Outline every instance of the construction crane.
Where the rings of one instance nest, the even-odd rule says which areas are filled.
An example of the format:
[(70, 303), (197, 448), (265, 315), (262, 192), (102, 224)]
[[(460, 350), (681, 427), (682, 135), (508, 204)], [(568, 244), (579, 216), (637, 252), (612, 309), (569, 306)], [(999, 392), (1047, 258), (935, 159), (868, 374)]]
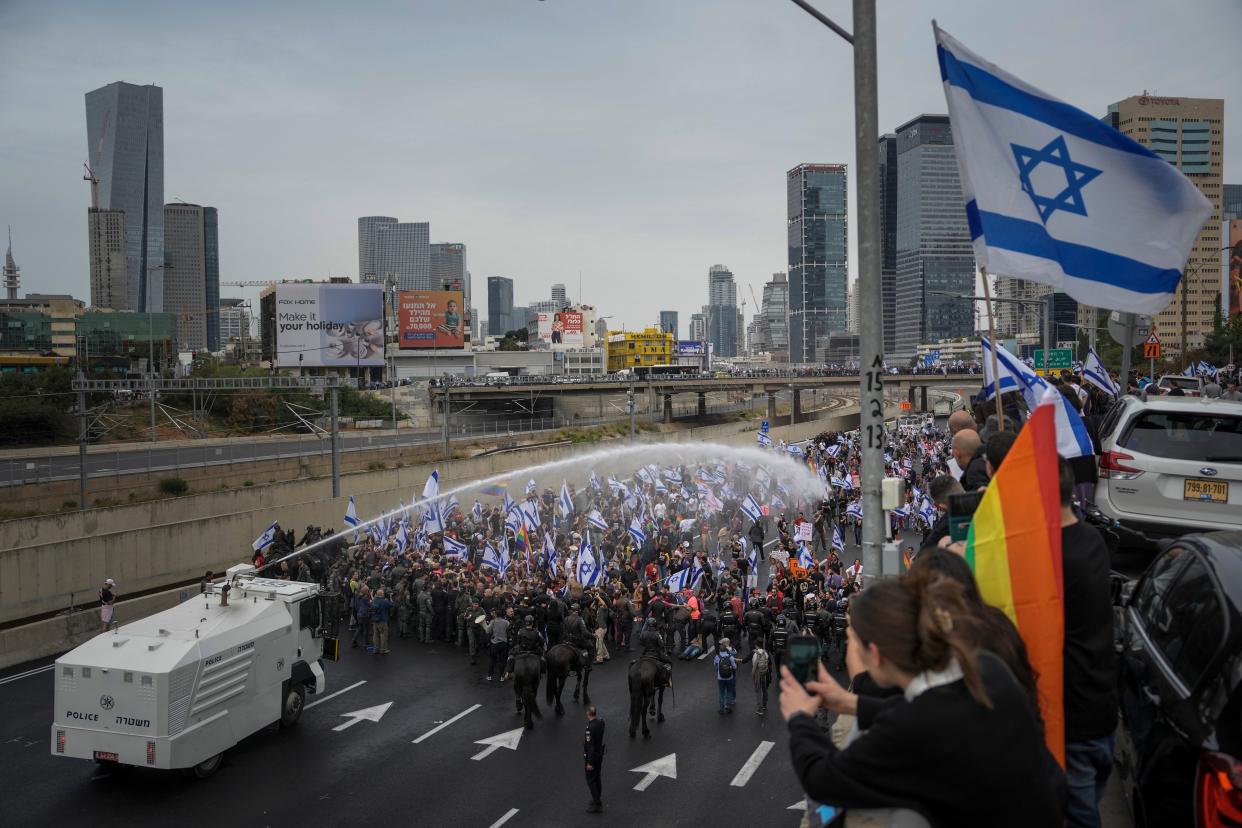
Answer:
[(99, 197), (98, 192), (99, 180), (87, 162), (83, 162), (84, 171), (83, 180), (90, 182), (91, 188), (92, 209), (99, 210)]

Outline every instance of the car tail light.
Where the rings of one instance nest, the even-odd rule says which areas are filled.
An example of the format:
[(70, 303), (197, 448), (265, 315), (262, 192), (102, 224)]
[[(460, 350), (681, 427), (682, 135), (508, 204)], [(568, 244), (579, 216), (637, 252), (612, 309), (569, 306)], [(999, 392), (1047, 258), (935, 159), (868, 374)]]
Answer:
[(148, 741), (146, 748), (146, 761), (148, 765), (155, 765), (155, 753), (156, 743), (153, 741)]
[(1123, 461), (1133, 460), (1132, 456), (1125, 453), (1114, 451), (1103, 451), (1099, 458), (1099, 477), (1106, 478), (1124, 480), (1134, 479), (1143, 474), (1142, 470), (1125, 464)]
[(1242, 762), (1226, 754), (1210, 752), (1199, 757), (1196, 804), (1196, 825), (1205, 828), (1225, 828), (1242, 825)]
[(66, 738), (66, 730), (56, 730), (56, 754), (65, 754)]

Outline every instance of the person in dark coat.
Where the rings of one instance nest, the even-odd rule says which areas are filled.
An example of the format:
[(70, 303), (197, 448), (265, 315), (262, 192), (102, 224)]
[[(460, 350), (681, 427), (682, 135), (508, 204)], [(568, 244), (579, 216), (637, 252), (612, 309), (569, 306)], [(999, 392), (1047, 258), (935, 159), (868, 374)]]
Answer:
[(600, 813), (602, 809), (602, 763), (605, 751), (604, 744), (605, 721), (598, 717), (595, 705), (588, 705), (586, 712), (587, 723), (584, 738), (583, 754), (586, 779), (591, 796), (591, 800), (587, 808), (587, 813)]

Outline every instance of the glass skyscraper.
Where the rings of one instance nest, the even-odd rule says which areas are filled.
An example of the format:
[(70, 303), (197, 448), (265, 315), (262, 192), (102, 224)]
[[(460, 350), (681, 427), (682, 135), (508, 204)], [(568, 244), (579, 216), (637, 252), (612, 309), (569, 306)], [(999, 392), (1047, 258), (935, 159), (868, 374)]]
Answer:
[(895, 332), (892, 356), (897, 362), (913, 359), (920, 343), (974, 337), (975, 329), (973, 302), (941, 294), (973, 296), (975, 288), (975, 262), (963, 203), (950, 123), (947, 115), (922, 115), (897, 128), (896, 288), (895, 295)]
[(370, 216), (358, 218), (359, 282), (383, 284), (387, 276), (392, 275), (399, 290), (423, 290), (440, 289), (432, 280), (431, 259), (431, 246), (429, 240), (429, 224), (425, 222), (404, 223), (393, 217), (381, 216)]
[[(880, 196), (879, 200), (881, 255), (881, 286), (883, 333), (883, 347), (886, 354), (894, 351), (896, 324), (896, 291), (897, 269), (896, 242), (898, 190), (897, 179), (897, 140), (894, 134), (886, 134), (879, 138), (879, 162)], [(851, 318), (856, 333), (857, 319)], [(862, 308), (854, 308), (860, 313)]]
[(161, 311), (162, 307), (163, 254), (164, 242), (163, 210), (164, 202), (162, 89), (154, 85), (140, 86), (122, 82), (116, 82), (87, 93), (85, 97), (89, 164), (99, 180), (99, 208), (125, 211), (126, 295), (123, 309)]
[(662, 331), (666, 333), (671, 333), (675, 340), (678, 336), (678, 327), (679, 325), (678, 312), (674, 310), (661, 310), (659, 313), (659, 326)]
[(821, 362), (831, 332), (844, 332), (847, 328), (847, 166), (838, 164), (801, 164), (787, 172), (787, 195), (789, 287), (789, 362), (794, 363)]
[[(488, 277), (488, 335), (499, 337), (515, 329), (513, 298), (513, 280), (506, 277)], [(524, 313), (520, 324), (525, 325), (525, 317)]]
[(164, 205), (165, 243), (164, 308), (168, 312), (180, 315), (181, 322), (178, 326), (180, 350), (206, 350), (214, 352), (220, 350), (218, 224), (217, 208), (182, 203)]

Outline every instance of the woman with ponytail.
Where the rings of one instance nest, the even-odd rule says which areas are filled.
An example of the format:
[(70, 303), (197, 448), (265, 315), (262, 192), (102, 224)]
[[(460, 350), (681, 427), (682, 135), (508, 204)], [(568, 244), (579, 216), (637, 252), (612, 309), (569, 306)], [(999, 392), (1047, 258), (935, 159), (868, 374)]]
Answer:
[(805, 792), (816, 801), (853, 808), (907, 808), (921, 813), (936, 826), (1003, 826), (1040, 828), (1062, 824), (1055, 778), (1048, 768), (1040, 725), (1026, 692), (1000, 658), (975, 649), (976, 636), (961, 584), (934, 572), (925, 571), (876, 583), (851, 600), (848, 639), (876, 684), (900, 689), (907, 703), (890, 705), (877, 713), (866, 732), (843, 750), (837, 749), (813, 718), (820, 705), (839, 714), (857, 715), (857, 696), (847, 692), (820, 665), (818, 679), (803, 688), (787, 669), (781, 668), (781, 710), (788, 723), (793, 764)]

